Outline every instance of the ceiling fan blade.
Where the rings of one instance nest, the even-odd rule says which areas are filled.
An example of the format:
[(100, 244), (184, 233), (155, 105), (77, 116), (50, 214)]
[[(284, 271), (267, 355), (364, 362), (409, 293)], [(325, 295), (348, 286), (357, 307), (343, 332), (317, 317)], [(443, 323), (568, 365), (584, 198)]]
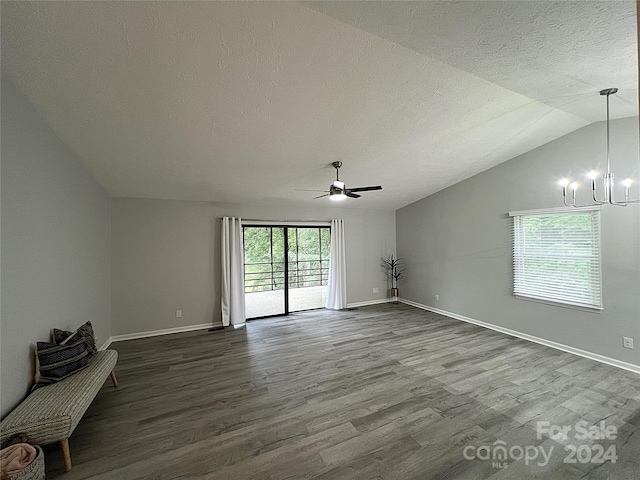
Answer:
[(362, 196), (352, 193), (351, 191), (347, 190), (346, 192), (346, 196), (353, 198), (359, 198)]
[(315, 197), (311, 198), (313, 199), (316, 199), (324, 197), (329, 196), (329, 193), (328, 193)]
[(349, 188), (348, 187), (347, 192), (359, 192), (366, 191), (381, 190), (383, 186), (370, 186), (368, 187), (361, 187)]

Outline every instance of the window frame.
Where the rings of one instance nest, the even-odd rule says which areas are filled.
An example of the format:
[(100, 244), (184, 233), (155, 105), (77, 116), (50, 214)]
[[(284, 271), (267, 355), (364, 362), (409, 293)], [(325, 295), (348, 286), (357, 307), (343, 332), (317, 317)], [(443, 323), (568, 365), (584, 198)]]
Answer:
[[(600, 205), (584, 207), (576, 207), (530, 210), (509, 212), (512, 247), (512, 292), (515, 298), (564, 307), (598, 313), (602, 312), (604, 308), (603, 299), (602, 271), (601, 210)], [(535, 290), (535, 282), (531, 283), (529, 292), (520, 287), (527, 280), (523, 275), (522, 264), (526, 256), (523, 252), (524, 240), (518, 243), (519, 239), (524, 238), (519, 233), (521, 219), (534, 216), (548, 217), (560, 215), (570, 215), (572, 214), (591, 215), (591, 233), (594, 240), (589, 257), (597, 269), (597, 281), (592, 282), (594, 301), (586, 303), (578, 301), (569, 294), (564, 299), (557, 296), (545, 296), (543, 292), (532, 293), (531, 290)], [(571, 256), (559, 257), (548, 254), (548, 258), (560, 258), (571, 259)], [(539, 258), (545, 258), (544, 254)]]

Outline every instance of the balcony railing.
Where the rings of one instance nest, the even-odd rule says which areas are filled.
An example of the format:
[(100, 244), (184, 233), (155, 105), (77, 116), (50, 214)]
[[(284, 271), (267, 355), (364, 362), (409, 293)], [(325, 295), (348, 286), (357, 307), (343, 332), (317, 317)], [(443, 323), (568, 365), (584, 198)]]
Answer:
[[(245, 293), (250, 293), (259, 291), (280, 290), (284, 289), (284, 262), (257, 262), (245, 264)], [(309, 260), (289, 262), (288, 288), (298, 288), (327, 285), (328, 279), (328, 260), (317, 260)], [(247, 267), (255, 265), (267, 265), (266, 271), (258, 272), (247, 272)], [(315, 264), (320, 266), (312, 266)]]

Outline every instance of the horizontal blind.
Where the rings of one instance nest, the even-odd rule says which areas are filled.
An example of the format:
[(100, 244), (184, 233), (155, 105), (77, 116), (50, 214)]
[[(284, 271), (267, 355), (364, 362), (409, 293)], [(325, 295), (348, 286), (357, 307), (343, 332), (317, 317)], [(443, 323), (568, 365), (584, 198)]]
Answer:
[(600, 246), (600, 233), (599, 210), (562, 213), (553, 213), (513, 215), (513, 249), (514, 295), (596, 309), (602, 309)]

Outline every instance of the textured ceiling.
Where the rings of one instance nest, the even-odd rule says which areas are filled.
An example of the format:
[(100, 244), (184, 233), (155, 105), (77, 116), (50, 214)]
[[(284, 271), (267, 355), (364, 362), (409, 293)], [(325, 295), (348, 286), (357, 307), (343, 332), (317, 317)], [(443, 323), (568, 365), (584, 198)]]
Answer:
[(285, 201), (315, 205), (328, 199), (310, 200), (315, 194), (294, 189), (326, 189), (333, 179), (332, 160), (343, 160), (341, 177), (350, 187), (383, 184), (382, 192), (367, 192), (348, 206), (396, 209), (604, 117), (604, 104), (597, 91), (615, 85), (621, 92), (611, 100), (613, 117), (637, 115), (637, 83), (635, 2), (157, 2), (1, 2), (3, 70), (13, 78), (55, 132), (83, 162), (112, 196), (220, 201), (246, 203)]

